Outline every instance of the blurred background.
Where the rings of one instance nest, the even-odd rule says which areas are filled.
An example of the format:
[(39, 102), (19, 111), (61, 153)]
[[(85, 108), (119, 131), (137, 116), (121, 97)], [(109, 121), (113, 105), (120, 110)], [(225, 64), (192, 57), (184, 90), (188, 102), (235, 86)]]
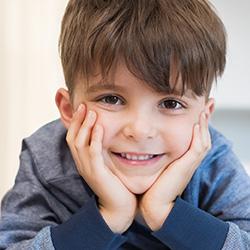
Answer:
[[(0, 128), (0, 200), (6, 192), (14, 183), (14, 179), (19, 166), (19, 156), (22, 138), (29, 136), (44, 124), (59, 117), (54, 98), (57, 88), (65, 86), (58, 51), (58, 40), (60, 29), (60, 23), (68, 0), (0, 0), (0, 113), (1, 117)], [(216, 8), (226, 27), (228, 34), (228, 62), (224, 76), (218, 82), (218, 86), (212, 90), (212, 94), (217, 100), (216, 110), (211, 121), (213, 125), (225, 134), (233, 143), (234, 150), (250, 174), (250, 151), (248, 143), (250, 139), (250, 70), (249, 66), (250, 50), (250, 12), (250, 0), (211, 0)]]

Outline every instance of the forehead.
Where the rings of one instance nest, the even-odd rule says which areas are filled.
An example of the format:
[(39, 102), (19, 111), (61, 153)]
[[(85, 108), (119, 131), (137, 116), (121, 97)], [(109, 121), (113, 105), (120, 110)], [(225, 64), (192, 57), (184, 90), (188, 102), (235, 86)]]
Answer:
[(148, 83), (134, 75), (124, 66), (119, 65), (114, 72), (106, 77), (102, 77), (100, 73), (93, 77), (91, 77), (87, 80), (82, 77), (78, 77), (78, 81), (77, 82), (76, 87), (82, 91), (87, 95), (94, 93), (105, 91), (109, 91), (122, 93), (126, 91), (131, 92), (139, 85), (141, 89), (143, 88), (148, 91), (150, 91), (155, 94), (162, 95), (169, 95), (169, 94), (177, 96), (186, 96), (195, 100), (197, 97), (194, 92), (190, 89), (184, 88), (183, 90), (183, 84), (180, 77), (176, 80), (172, 75), (173, 80), (170, 82), (170, 86), (166, 87), (163, 89), (158, 88), (156, 84), (154, 85)]

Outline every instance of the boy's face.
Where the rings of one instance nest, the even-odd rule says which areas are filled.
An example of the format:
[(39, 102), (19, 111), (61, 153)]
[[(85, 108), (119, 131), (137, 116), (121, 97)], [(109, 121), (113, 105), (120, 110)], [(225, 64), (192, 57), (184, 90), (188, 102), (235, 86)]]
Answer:
[(124, 67), (118, 67), (114, 79), (114, 88), (108, 88), (98, 83), (101, 79), (99, 75), (90, 81), (90, 85), (87, 90), (80, 86), (85, 85), (80, 81), (77, 82), (77, 88), (74, 94), (73, 109), (75, 111), (80, 103), (84, 103), (88, 110), (94, 110), (98, 115), (97, 123), (102, 125), (104, 129), (103, 148), (103, 152), (104, 162), (108, 167), (123, 183), (130, 191), (136, 194), (140, 194), (148, 190), (167, 166), (172, 162), (184, 154), (189, 148), (192, 137), (193, 125), (198, 122), (201, 112), (205, 111), (209, 117), (212, 110), (213, 100), (205, 101), (205, 97), (193, 97), (192, 92), (187, 91), (183, 96), (172, 94), (168, 94), (156, 93), (136, 78)]

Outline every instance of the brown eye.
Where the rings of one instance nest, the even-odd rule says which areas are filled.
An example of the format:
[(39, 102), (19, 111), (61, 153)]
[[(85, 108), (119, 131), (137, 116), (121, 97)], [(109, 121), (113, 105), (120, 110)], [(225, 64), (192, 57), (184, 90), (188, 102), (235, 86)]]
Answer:
[(121, 105), (123, 103), (121, 99), (119, 97), (111, 95), (103, 97), (101, 101), (107, 104), (112, 105)]
[(163, 101), (160, 105), (160, 107), (167, 109), (178, 109), (183, 107), (178, 101), (174, 100), (167, 100)]

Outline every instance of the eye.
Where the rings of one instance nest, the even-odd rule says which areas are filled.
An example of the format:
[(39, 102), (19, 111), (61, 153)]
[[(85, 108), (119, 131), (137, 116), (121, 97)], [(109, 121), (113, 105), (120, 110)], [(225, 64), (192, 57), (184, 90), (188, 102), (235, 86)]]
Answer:
[(123, 103), (123, 101), (118, 96), (112, 95), (108, 95), (103, 97), (99, 100), (102, 102), (109, 105), (122, 105)]
[(162, 108), (169, 109), (180, 109), (184, 107), (181, 103), (175, 100), (171, 99), (167, 100), (166, 100), (159, 104), (161, 105), (158, 105)]

